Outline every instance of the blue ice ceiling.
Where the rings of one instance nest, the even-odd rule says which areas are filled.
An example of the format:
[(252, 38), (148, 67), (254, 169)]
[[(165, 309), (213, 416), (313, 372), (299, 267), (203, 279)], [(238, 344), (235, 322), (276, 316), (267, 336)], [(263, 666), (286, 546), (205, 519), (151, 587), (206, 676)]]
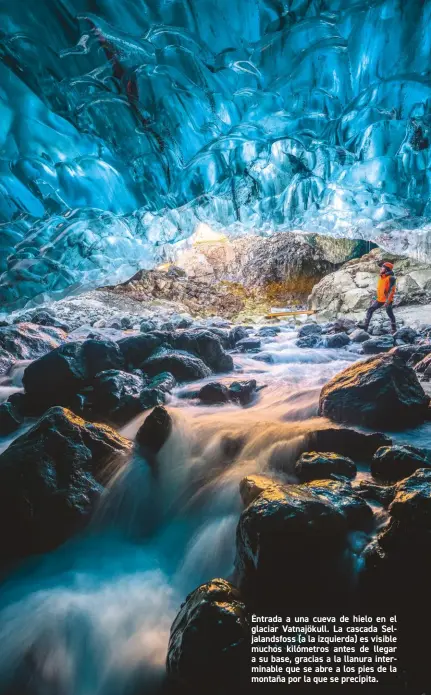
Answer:
[(3, 0), (0, 11), (0, 276), (0, 307), (12, 308), (92, 286), (124, 280), (140, 267), (149, 267), (162, 259), (167, 246), (189, 236), (200, 221), (237, 233), (300, 229), (342, 236), (369, 238), (394, 251), (431, 258), (430, 146), (431, 134), (431, 0), (131, 0)]

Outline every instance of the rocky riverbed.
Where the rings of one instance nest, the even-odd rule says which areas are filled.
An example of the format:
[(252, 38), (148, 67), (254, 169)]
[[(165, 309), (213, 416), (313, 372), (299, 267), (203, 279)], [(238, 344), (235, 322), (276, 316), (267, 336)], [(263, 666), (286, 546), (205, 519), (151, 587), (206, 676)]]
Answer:
[[(418, 609), (425, 615), (424, 593), (431, 575), (428, 559), (431, 524), (431, 427), (429, 397), (431, 326), (425, 324), (403, 325), (394, 337), (377, 317), (368, 335), (348, 319), (258, 321), (244, 326), (221, 318), (194, 319), (180, 305), (138, 303), (105, 290), (12, 317), (0, 330), (3, 370), (0, 412), (0, 553), (3, 582), (0, 635), (4, 648), (0, 662), (0, 682), (7, 695), (43, 695), (47, 692), (102, 695), (151, 692), (219, 693), (246, 687), (249, 611), (288, 611), (391, 610), (394, 606), (409, 630), (409, 617)], [(420, 646), (413, 640), (402, 652), (403, 682), (412, 694), (425, 676), (413, 666)]]

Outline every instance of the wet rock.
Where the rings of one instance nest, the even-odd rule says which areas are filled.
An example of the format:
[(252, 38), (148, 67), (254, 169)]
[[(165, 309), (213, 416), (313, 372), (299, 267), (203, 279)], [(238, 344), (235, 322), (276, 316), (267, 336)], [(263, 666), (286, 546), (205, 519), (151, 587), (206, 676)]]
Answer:
[(229, 389), (224, 385), (220, 383), (216, 382), (212, 382), (204, 385), (201, 389), (198, 396), (202, 403), (209, 405), (216, 404), (225, 403), (230, 400)]
[(357, 343), (362, 343), (369, 340), (370, 336), (368, 332), (362, 329), (358, 328), (350, 334), (350, 338), (352, 342)]
[(426, 450), (407, 445), (401, 446), (392, 446), (379, 448), (374, 455), (371, 464), (371, 474), (376, 478), (388, 482), (398, 481), (411, 475), (419, 468), (431, 467), (431, 456)]
[(248, 332), (244, 326), (234, 326), (229, 333), (229, 337), (231, 346), (234, 347), (237, 342), (248, 337)]
[(431, 352), (416, 364), (414, 368), (417, 373), (422, 375), (425, 377), (431, 377)]
[(66, 333), (61, 329), (49, 326), (45, 327), (29, 323), (20, 323), (0, 328), (0, 363), (1, 373), (5, 373), (13, 361), (18, 360), (29, 360), (38, 358), (61, 345), (66, 339)]
[(64, 408), (56, 407), (50, 409), (33, 427), (14, 441), (0, 456), (0, 528), (4, 529), (0, 537), (0, 562), (4, 564), (31, 554), (49, 551), (62, 543), (85, 526), (92, 514), (103, 490), (102, 486), (107, 466), (124, 461), (132, 445), (109, 427), (88, 423)]
[(416, 364), (429, 354), (430, 350), (430, 344), (416, 344), (414, 345), (408, 345), (396, 346), (391, 350), (391, 354), (396, 355), (413, 366)]
[(127, 369), (137, 368), (141, 366), (144, 361), (155, 351), (159, 348), (162, 343), (162, 339), (154, 333), (150, 334), (144, 334), (121, 339), (118, 343), (118, 346), (123, 356), (124, 362)]
[(397, 344), (402, 343), (413, 344), (417, 338), (418, 334), (415, 330), (409, 327), (401, 327), (394, 335), (394, 339)]
[(67, 343), (59, 347), (30, 364), (24, 371), (23, 384), (26, 392), (30, 397), (47, 406), (54, 405), (69, 405), (77, 393), (90, 382), (97, 373), (110, 369), (121, 369), (124, 364), (123, 356), (115, 342), (104, 340), (89, 340), (82, 342)]
[(391, 353), (370, 358), (361, 363), (352, 365), (329, 381), (322, 389), (319, 402), (319, 414), (339, 422), (348, 422), (373, 428), (392, 429), (401, 429), (423, 422), (427, 415), (429, 399), (424, 392), (413, 369), (407, 366), (404, 361)]
[(367, 340), (362, 343), (362, 349), (364, 354), (368, 355), (372, 355), (379, 354), (385, 352), (389, 352), (393, 348), (394, 344), (394, 340), (392, 336), (382, 336), (380, 337), (374, 337)]
[(207, 330), (218, 338), (223, 349), (227, 350), (232, 347), (230, 341), (229, 335), (229, 331), (225, 329), (215, 327), (211, 327), (207, 329)]
[(271, 491), (276, 495), (282, 483), (267, 476), (252, 474), (242, 479), (239, 486), (241, 498), (245, 507), (252, 503), (264, 490)]
[(153, 377), (162, 372), (170, 372), (179, 382), (188, 381), (194, 381), (205, 378), (211, 375), (211, 371), (202, 360), (186, 352), (178, 350), (173, 350), (166, 348), (160, 348), (147, 359), (143, 362), (142, 366), (146, 373)]
[(151, 388), (157, 389), (165, 393), (171, 393), (176, 385), (176, 380), (174, 376), (169, 372), (163, 372), (152, 378), (148, 385), (150, 389)]
[(314, 480), (319, 480), (336, 476), (340, 476), (348, 478), (354, 478), (357, 472), (355, 463), (350, 458), (330, 452), (304, 452), (295, 464), (294, 472), (300, 482), (308, 482)]
[(261, 342), (260, 338), (254, 337), (248, 337), (240, 340), (236, 342), (236, 348), (242, 352), (246, 352), (250, 351), (259, 350), (261, 346)]
[(394, 486), (386, 485), (379, 485), (368, 480), (360, 480), (355, 487), (355, 492), (366, 499), (372, 500), (381, 504), (385, 507), (387, 507), (393, 499), (395, 493)]
[(0, 403), (0, 436), (4, 436), (10, 434), (19, 428), (23, 421), (23, 419), (16, 408), (13, 407), (12, 403), (8, 402)]
[(140, 324), (140, 332), (143, 333), (149, 333), (157, 329), (157, 326), (155, 322), (150, 319), (144, 319)]
[(342, 456), (346, 456), (355, 461), (368, 461), (378, 449), (383, 446), (390, 446), (392, 442), (390, 438), (380, 433), (374, 433), (366, 434), (353, 429), (352, 428), (331, 428), (313, 431), (308, 434), (305, 439), (305, 446), (307, 451), (332, 451)]
[(233, 360), (231, 356), (225, 352), (217, 336), (206, 329), (180, 332), (173, 335), (170, 341), (170, 345), (176, 350), (181, 350), (189, 353), (201, 359), (210, 369), (216, 373), (221, 373), (228, 372), (233, 370)]
[(346, 346), (350, 344), (350, 339), (348, 335), (343, 332), (339, 332), (332, 335), (326, 335), (325, 341), (326, 347), (331, 348), (341, 348)]
[(276, 326), (264, 326), (259, 329), (258, 333), (260, 337), (274, 338), (275, 337), (281, 332), (280, 328)]
[(90, 396), (92, 409), (98, 415), (102, 416), (112, 422), (120, 424), (124, 423), (131, 419), (141, 411), (140, 395), (143, 388), (143, 381), (142, 377), (119, 370), (107, 370), (101, 372), (95, 376), (92, 382), (92, 391)]
[(320, 335), (311, 334), (298, 339), (296, 342), (297, 347), (302, 348), (314, 348), (322, 346), (322, 341)]
[(237, 589), (230, 583), (222, 579), (215, 579), (200, 586), (188, 596), (181, 608), (171, 628), (167, 659), (167, 671), (169, 678), (187, 688), (187, 692), (218, 692), (235, 691), (247, 682), (250, 637), (246, 608)]
[(322, 328), (319, 324), (315, 323), (307, 323), (300, 327), (298, 334), (298, 338), (302, 338), (310, 336), (320, 336), (322, 333)]
[(394, 519), (411, 527), (420, 528), (429, 532), (431, 531), (431, 468), (423, 468), (415, 471), (415, 473), (395, 485), (395, 493), (394, 498), (389, 508), (389, 512)]
[(243, 406), (245, 406), (252, 402), (257, 389), (257, 383), (254, 379), (246, 381), (240, 381), (232, 382), (229, 387), (229, 396), (232, 401), (240, 403)]
[(154, 454), (158, 453), (166, 442), (170, 435), (172, 430), (172, 419), (168, 412), (162, 405), (155, 407), (153, 411), (148, 415), (139, 429), (136, 435), (136, 441), (140, 445)]
[(271, 482), (248, 505), (241, 514), (237, 530), (237, 547), (235, 564), (240, 588), (251, 605), (267, 609), (278, 604), (278, 611), (294, 596), (297, 609), (330, 601), (337, 592), (341, 578), (337, 573), (346, 538), (347, 526), (345, 516), (333, 506), (302, 486), (294, 485), (277, 485)]
[(341, 513), (345, 516), (349, 529), (353, 530), (370, 529), (373, 524), (373, 511), (361, 496), (356, 493), (349, 483), (331, 480), (315, 480), (304, 485), (307, 489), (315, 494), (322, 499), (330, 503)]
[(355, 322), (351, 319), (342, 317), (333, 322), (330, 329), (329, 333), (337, 333), (342, 332), (349, 333), (353, 331), (355, 327)]

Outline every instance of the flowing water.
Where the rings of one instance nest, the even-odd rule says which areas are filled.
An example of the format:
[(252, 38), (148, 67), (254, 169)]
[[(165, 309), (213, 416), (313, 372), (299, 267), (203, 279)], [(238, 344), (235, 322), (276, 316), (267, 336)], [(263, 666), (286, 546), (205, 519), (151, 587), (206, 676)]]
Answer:
[[(235, 355), (236, 373), (220, 380), (255, 378), (262, 387), (253, 405), (243, 408), (233, 405), (206, 407), (184, 397), (186, 391), (196, 390), (196, 384), (176, 391), (168, 407), (174, 421), (173, 433), (158, 456), (157, 474), (152, 473), (146, 461), (136, 453), (111, 482), (91, 527), (83, 537), (75, 539), (53, 553), (31, 560), (3, 584), (0, 603), (0, 693), (17, 695), (127, 695), (138, 692), (156, 693), (162, 683), (170, 626), (187, 593), (208, 579), (232, 576), (235, 547), (235, 530), (241, 510), (239, 482), (247, 474), (290, 467), (301, 451), (305, 433), (330, 424), (316, 416), (320, 387), (331, 377), (359, 357), (345, 350), (299, 349), (295, 346), (296, 333), (286, 325), (278, 336), (265, 344), (265, 353), (271, 355), (272, 363), (262, 362), (249, 355)], [(18, 367), (11, 383), (0, 384), (0, 400), (19, 387)], [(121, 431), (131, 440), (145, 417), (143, 413)], [(421, 440), (431, 440), (431, 427), (418, 428)], [(227, 450), (240, 450), (233, 461), (227, 461)], [(352, 540), (353, 553), (362, 547), (363, 540)], [(34, 674), (27, 690), (28, 673)]]

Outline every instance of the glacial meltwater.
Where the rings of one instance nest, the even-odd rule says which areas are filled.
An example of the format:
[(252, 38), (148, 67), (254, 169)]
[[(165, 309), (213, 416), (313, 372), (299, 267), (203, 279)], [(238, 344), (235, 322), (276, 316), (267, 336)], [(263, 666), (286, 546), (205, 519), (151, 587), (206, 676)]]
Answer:
[[(280, 324), (281, 332), (264, 345), (264, 356), (234, 354), (235, 372), (221, 379), (229, 384), (233, 378), (255, 378), (260, 388), (252, 404), (244, 408), (234, 405), (204, 406), (189, 397), (201, 384), (177, 388), (168, 406), (174, 425), (172, 434), (160, 452), (154, 469), (136, 452), (111, 481), (89, 530), (51, 553), (30, 559), (2, 583), (0, 620), (0, 692), (5, 695), (127, 695), (138, 692), (157, 693), (162, 688), (170, 626), (187, 594), (201, 583), (216, 577), (232, 577), (236, 526), (242, 509), (238, 482), (247, 474), (271, 470), (271, 476), (288, 476), (289, 462), (295, 462), (307, 432), (334, 425), (316, 416), (321, 385), (361, 356), (348, 350), (302, 349), (295, 346), (296, 331), (287, 324)], [(0, 400), (19, 388), (18, 369), (10, 379), (0, 384)], [(351, 541), (351, 570), (355, 571), (355, 560), (368, 538), (357, 534)], [(431, 423), (415, 430), (415, 444), (431, 446)], [(148, 413), (143, 413), (120, 431), (131, 440)], [(412, 433), (397, 434), (399, 439), (412, 441)], [(226, 450), (235, 452), (230, 461)], [(277, 473), (282, 461), (284, 473)]]

